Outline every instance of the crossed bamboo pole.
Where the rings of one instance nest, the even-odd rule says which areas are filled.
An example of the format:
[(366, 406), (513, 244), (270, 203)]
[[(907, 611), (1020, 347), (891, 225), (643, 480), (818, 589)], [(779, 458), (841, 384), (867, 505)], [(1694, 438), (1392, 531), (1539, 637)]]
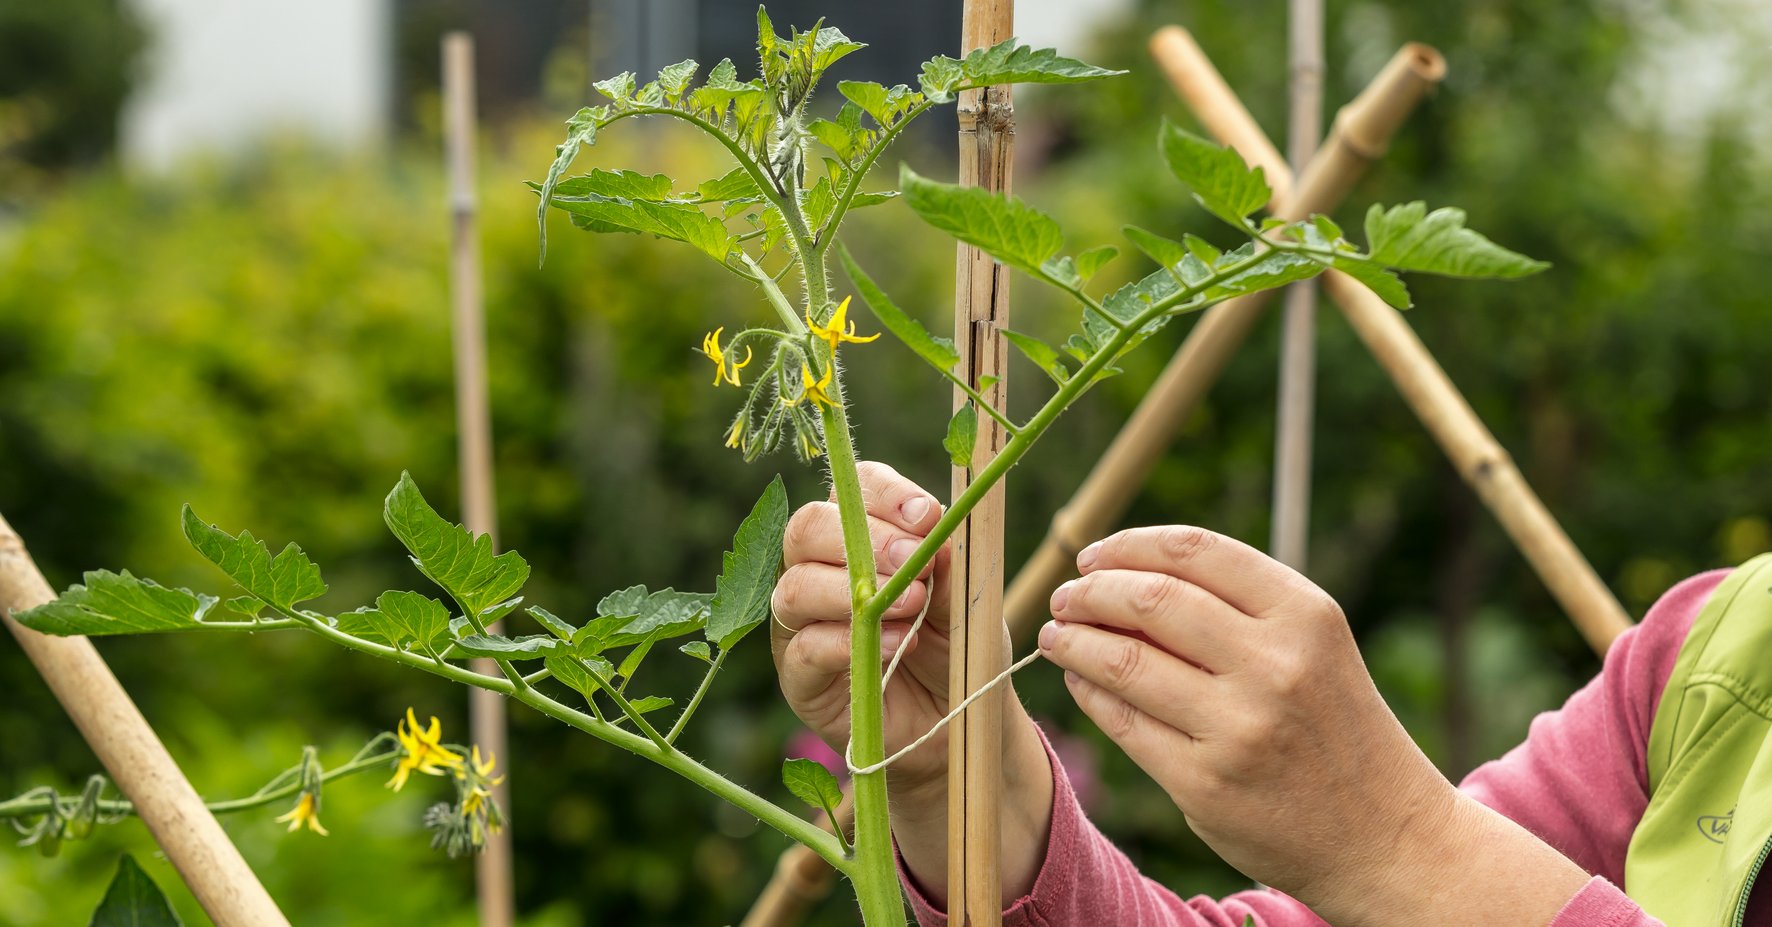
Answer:
[[(1523, 477), (1512, 460), (1403, 318), (1368, 288), (1336, 270), (1323, 275), (1324, 289), (1398, 388), (1406, 402), (1496, 518), (1595, 652), (1603, 655), (1615, 638), (1631, 625), (1630, 618)], [(1120, 518), (1178, 424), (1190, 413), (1198, 392), (1167, 408), (1160, 442), (1147, 435), (1130, 434), (1157, 393), (1153, 389), (1115, 441), (1138, 443), (1140, 452), (1115, 461), (1112, 448), (1071, 503), (1061, 512), (1040, 551), (1046, 552), (1043, 574), (1024, 568), (1011, 591), (1011, 627), (1026, 626), (1059, 580), (1069, 575), (1078, 540), (1093, 540)], [(1291, 180), (1291, 172), (1249, 114), (1219, 78), (1202, 80), (1224, 94), (1201, 106), (1177, 83), (1202, 124), (1223, 143), (1230, 144), (1272, 181)], [(1354, 125), (1360, 118), (1357, 100), (1338, 115), (1329, 140), (1299, 181), (1294, 214), (1284, 209), (1278, 214), (1290, 220), (1325, 209), (1306, 203), (1317, 165), (1326, 156), (1359, 157), (1366, 142)], [(1158, 33), (1152, 47), (1170, 75), (1217, 75), (1204, 54), (1179, 28)], [(1412, 46), (1386, 66), (1439, 78), (1444, 63), (1425, 46)], [(1376, 112), (1399, 116), (1416, 101), (1396, 98), (1371, 101)], [(1222, 369), (1228, 350), (1201, 379), (1201, 392)], [(1185, 363), (1183, 356), (1201, 329), (1197, 326), (1166, 374)], [(1107, 484), (1095, 499), (1084, 496), (1097, 482)], [(1235, 306), (1232, 300), (1212, 313)], [(1421, 92), (1430, 83), (1419, 79)]]
[[(1248, 334), (1268, 293), (1228, 301), (1205, 314), (1079, 491), (1054, 520), (1054, 528), (1008, 589), (1004, 616), (1011, 631), (1025, 632), (1046, 616), (1046, 597), (1071, 568), (1077, 549), (1104, 534), (1122, 516), (1133, 495), (1180, 426)], [(1295, 198), (1291, 172), (1269, 173), (1275, 214), (1293, 218), (1331, 210), (1370, 164), (1383, 154), (1400, 123), (1444, 72), (1443, 58), (1428, 46), (1410, 44), (1401, 49), (1374, 81), (1338, 114), (1330, 134), (1306, 167)], [(817, 854), (798, 844), (783, 852), (774, 875), (740, 927), (789, 927), (831, 891), (834, 873)], [(1186, 31), (1171, 27), (1153, 36), (1152, 52), (1179, 93), (1198, 112), (1243, 111), (1241, 104)], [(1285, 165), (1279, 154), (1244, 111), (1242, 119), (1214, 118), (1222, 139), (1254, 163)], [(850, 818), (839, 808), (839, 821), (848, 828)]]
[(10, 615), (53, 601), (55, 593), (32, 561), (21, 538), (0, 515), (0, 618), (66, 711), (124, 796), (133, 802), (137, 813), (211, 920), (221, 927), (289, 927), (284, 917), (90, 641), (84, 637), (53, 637), (25, 628)]
[[(1272, 290), (1228, 300), (1210, 310), (1198, 322), (1074, 495), (1054, 516), (1045, 538), (1017, 575), (1008, 592), (1007, 618), (1012, 630), (1028, 631), (1046, 616), (1050, 591), (1073, 574), (1076, 553), (1114, 529), (1177, 433), (1250, 334), (1272, 294)], [(1293, 221), (1333, 210), (1368, 167), (1382, 155), (1405, 117), (1445, 74), (1444, 58), (1431, 47), (1412, 43), (1402, 47), (1367, 88), (1339, 111), (1326, 138), (1295, 183), (1287, 164), (1186, 30), (1168, 26), (1153, 35), (1149, 49), (1178, 94), (1208, 129), (1252, 164), (1262, 166), (1274, 195), (1269, 206), (1275, 216)]]

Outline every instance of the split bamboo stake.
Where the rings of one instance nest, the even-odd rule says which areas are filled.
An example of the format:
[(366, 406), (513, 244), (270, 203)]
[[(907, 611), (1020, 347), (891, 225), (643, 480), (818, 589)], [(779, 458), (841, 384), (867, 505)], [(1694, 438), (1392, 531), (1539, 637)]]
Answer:
[[(1508, 454), (1482, 422), (1404, 318), (1364, 285), (1333, 270), (1324, 276), (1324, 288), (1341, 309), (1369, 351), (1389, 375), (1413, 411), (1496, 518), (1596, 653), (1603, 655), (1616, 637), (1632, 625), (1626, 612), (1534, 492)], [(1199, 114), (1208, 131), (1221, 139), (1245, 138), (1262, 132), (1247, 113), (1221, 110)], [(1268, 172), (1277, 177), (1283, 166)]]
[(87, 637), (50, 637), (18, 625), (10, 615), (54, 600), (55, 594), (30, 557), (21, 538), (0, 515), (0, 617), (75, 724), (123, 795), (133, 802), (136, 812), (211, 920), (221, 927), (289, 927), (285, 918)]
[[(1208, 311), (1194, 328), (1069, 502), (1055, 514), (1045, 538), (1017, 575), (1007, 594), (1006, 618), (1012, 631), (1029, 632), (1048, 616), (1048, 596), (1059, 583), (1073, 575), (1076, 552), (1109, 532), (1123, 515), (1176, 434), (1250, 333), (1270, 293), (1232, 299)], [(1167, 27), (1154, 35), (1150, 48), (1182, 97), (1219, 139), (1265, 171), (1275, 194), (1270, 204), (1275, 214), (1291, 220), (1334, 209), (1371, 163), (1383, 155), (1402, 120), (1445, 73), (1444, 59), (1431, 46), (1406, 44), (1362, 93), (1339, 111), (1330, 132), (1294, 187), (1290, 170), (1192, 38), (1178, 27)]]
[[(1315, 332), (1316, 282), (1303, 280), (1287, 288), (1283, 314), (1281, 358), (1279, 371), (1271, 540), (1270, 551), (1276, 559), (1302, 572), (1307, 568), (1310, 511), (1316, 364)], [(1303, 170), (1320, 142), (1324, 76), (1323, 0), (1291, 0), (1289, 18), (1289, 54), (1290, 58), (1288, 156), (1294, 174)]]
[[(973, 703), (949, 728), (948, 831), (949, 923), (957, 927), (996, 927), (1001, 923), (1000, 850), (1001, 838), (1000, 795), (1005, 689), (998, 688)], [(1009, 639), (1002, 622), (1003, 588), (1004, 482), (1000, 480), (953, 535), (950, 613), (950, 706), (957, 706), (1009, 666)], [(977, 248), (962, 244), (957, 248), (955, 342), (960, 358), (956, 373), (999, 409), (1006, 408), (1007, 351), (1001, 331), (1009, 325), (1009, 270)], [(960, 183), (1000, 192), (1011, 189), (1014, 128), (1010, 86), (1002, 85), (962, 94), (958, 102)], [(1014, 0), (965, 0), (962, 16), (962, 54), (1006, 40), (1013, 35)], [(954, 467), (951, 483), (952, 498), (958, 498), (970, 484), (973, 469), (994, 458), (1007, 442), (1006, 432), (993, 417), (980, 415), (972, 467)], [(955, 410), (970, 402), (964, 390), (955, 389)]]
[[(477, 137), (473, 39), (466, 32), (451, 32), (442, 39), (446, 158), (450, 183), (452, 319), (461, 500), (466, 528), (497, 539), (480, 254), (475, 185), (475, 141)], [(507, 746), (506, 709), (502, 695), (475, 687), (469, 691), (470, 734), (473, 742), (494, 757), (504, 757), (507, 781), (493, 787), (493, 800), (508, 813), (505, 827), (490, 834), (475, 861), (477, 902), (480, 927), (509, 927), (514, 920), (513, 873), (508, 775), (511, 764)], [(471, 662), (476, 672), (498, 675), (496, 662), (482, 658)]]

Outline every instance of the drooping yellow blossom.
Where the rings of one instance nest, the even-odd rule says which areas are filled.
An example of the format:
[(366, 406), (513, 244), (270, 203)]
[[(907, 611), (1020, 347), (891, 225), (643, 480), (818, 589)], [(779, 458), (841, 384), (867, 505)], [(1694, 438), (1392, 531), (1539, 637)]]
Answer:
[(303, 791), (295, 807), (289, 812), (274, 819), (278, 823), (288, 822), (288, 832), (294, 832), (304, 824), (313, 832), (321, 836), (328, 836), (329, 832), (321, 825), (318, 816), (318, 802), (314, 793)]
[(840, 343), (868, 343), (878, 339), (880, 334), (863, 337), (857, 336), (854, 322), (846, 322), (846, 314), (851, 298), (846, 296), (839, 305), (826, 325), (820, 326), (807, 315), (806, 320), (811, 334), (827, 343), (834, 353)]
[(747, 422), (743, 416), (735, 420), (725, 442), (725, 447), (743, 450), (746, 443), (745, 427)]
[(483, 762), (477, 744), (472, 749), (472, 773), (470, 777), (465, 770), (458, 771), (456, 775), (471, 779), (462, 806), (463, 814), (470, 815), (477, 811), (491, 795), (491, 789), (505, 781), (503, 776), (494, 777), (493, 772), (496, 765), (496, 756), (490, 756)]
[[(832, 378), (832, 368), (827, 368), (823, 375), (815, 379), (809, 365), (803, 364), (802, 369), (803, 392), (801, 397), (811, 399), (816, 406), (829, 407), (835, 405), (828, 393)], [(797, 404), (797, 399), (791, 404)]]
[(802, 455), (808, 459), (814, 458), (822, 456), (822, 451), (804, 432), (797, 432), (797, 436), (799, 441)]
[(463, 762), (462, 756), (442, 746), (440, 722), (434, 715), (427, 729), (421, 731), (413, 711), (410, 707), (404, 720), (398, 725), (396, 735), (406, 754), (400, 759), (394, 776), (386, 785), (396, 791), (400, 790), (413, 771), (440, 776), (451, 770), (460, 770)]
[(703, 354), (716, 364), (716, 375), (712, 385), (719, 386), (723, 381), (736, 386), (741, 386), (739, 372), (752, 361), (752, 350), (747, 346), (745, 358), (741, 361), (735, 360), (728, 362), (725, 350), (719, 343), (720, 336), (723, 332), (723, 326), (704, 336), (702, 347)]

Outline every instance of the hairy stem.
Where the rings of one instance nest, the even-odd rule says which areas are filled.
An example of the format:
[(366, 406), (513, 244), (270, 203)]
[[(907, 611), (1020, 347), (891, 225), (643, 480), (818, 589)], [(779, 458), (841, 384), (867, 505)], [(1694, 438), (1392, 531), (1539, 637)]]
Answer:
[(950, 369), (938, 368), (945, 378), (968, 395), (976, 405), (997, 422), (1012, 436), (1018, 434), (1021, 428), (993, 405), (980, 393)]
[(796, 336), (803, 336), (807, 330), (804, 323), (774, 278), (764, 271), (758, 263), (749, 255), (741, 252), (740, 256), (749, 272), (748, 277), (762, 289), (766, 298), (789, 332)]
[[(285, 771), (273, 780), (290, 779), (288, 783), (274, 788), (268, 787), (243, 798), (208, 802), (204, 806), (214, 813), (233, 813), (263, 807), (299, 794), (303, 787), (300, 777), (291, 774), (299, 771), (299, 766)], [(54, 804), (65, 817), (78, 801), (78, 796), (59, 796), (52, 793), (40, 798), (25, 796), (0, 803), (0, 819), (30, 817), (48, 813)], [(377, 767), (384, 767), (400, 755), (398, 747), (365, 755), (361, 752), (347, 763), (321, 773), (320, 781), (326, 783)], [(126, 799), (102, 799), (96, 803), (98, 814), (108, 816), (132, 815), (136, 813), (134, 803)], [(371, 746), (390, 736), (385, 733), (371, 742)]]
[(819, 231), (816, 246), (821, 255), (828, 249), (859, 190), (860, 185), (884, 151), (893, 143), (904, 128), (935, 105), (926, 100), (908, 111), (892, 126), (886, 129), (875, 144), (851, 172), (849, 182), (837, 197), (836, 205), (827, 221)]
[(597, 683), (603, 692), (608, 695), (622, 713), (649, 739), (660, 748), (668, 752), (674, 752), (674, 748), (668, 740), (661, 735), (625, 697), (623, 693), (586, 661), (573, 655), (571, 660)]
[[(863, 609), (874, 595), (875, 564), (865, 508), (839, 376), (832, 375), (831, 404), (822, 408), (830, 473), (838, 503), (850, 583), (852, 611), (851, 650), (850, 761), (859, 768), (884, 760), (883, 687), (881, 673), (881, 614)], [(854, 776), (855, 821), (855, 865), (850, 873), (867, 927), (904, 924), (891, 841), (886, 771), (878, 771)]]
[(852, 865), (835, 837), (820, 827), (729, 780), (675, 749), (661, 746), (641, 734), (637, 734), (568, 707), (530, 687), (518, 689), (510, 680), (481, 674), (447, 663), (440, 665), (428, 658), (354, 637), (332, 627), (320, 616), (288, 611), (283, 614), (302, 623), (304, 627), (343, 646), (442, 677), (504, 694), (535, 710), (636, 755), (664, 766), (818, 853), (840, 871), (847, 873)]
[(727, 134), (717, 125), (689, 112), (667, 107), (637, 107), (617, 114), (606, 122), (606, 126), (627, 117), (649, 115), (661, 115), (679, 119), (697, 127), (720, 142), (737, 161), (765, 198), (786, 214), (786, 201), (761, 165), (748, 153), (738, 141)]
[(548, 716), (670, 770), (698, 785), (715, 796), (745, 811), (816, 852), (840, 872), (848, 872), (853, 864), (845, 855), (837, 838), (812, 822), (776, 805), (735, 783), (678, 750), (662, 748), (645, 737), (606, 723), (561, 704), (533, 689), (513, 696), (516, 700)]
[(682, 711), (665, 738), (667, 742), (673, 744), (680, 735), (696, 712), (728, 655), (728, 651), (722, 648), (716, 655), (690, 701)]

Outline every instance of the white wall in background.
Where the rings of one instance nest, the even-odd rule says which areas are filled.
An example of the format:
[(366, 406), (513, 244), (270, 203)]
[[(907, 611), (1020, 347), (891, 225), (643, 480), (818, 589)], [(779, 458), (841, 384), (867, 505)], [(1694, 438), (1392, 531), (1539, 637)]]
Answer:
[(1132, 0), (1019, 0), (1016, 5), (1015, 35), (1025, 43), (1037, 47), (1053, 47), (1071, 56), (1086, 56), (1089, 50), (1080, 46), (1102, 23), (1113, 21), (1132, 7)]
[(270, 134), (289, 132), (343, 147), (376, 141), (384, 136), (391, 77), (390, 3), (382, 0), (131, 0), (151, 29), (152, 42), (143, 76), (122, 116), (122, 152), (128, 165), (162, 171), (192, 153), (238, 153)]

